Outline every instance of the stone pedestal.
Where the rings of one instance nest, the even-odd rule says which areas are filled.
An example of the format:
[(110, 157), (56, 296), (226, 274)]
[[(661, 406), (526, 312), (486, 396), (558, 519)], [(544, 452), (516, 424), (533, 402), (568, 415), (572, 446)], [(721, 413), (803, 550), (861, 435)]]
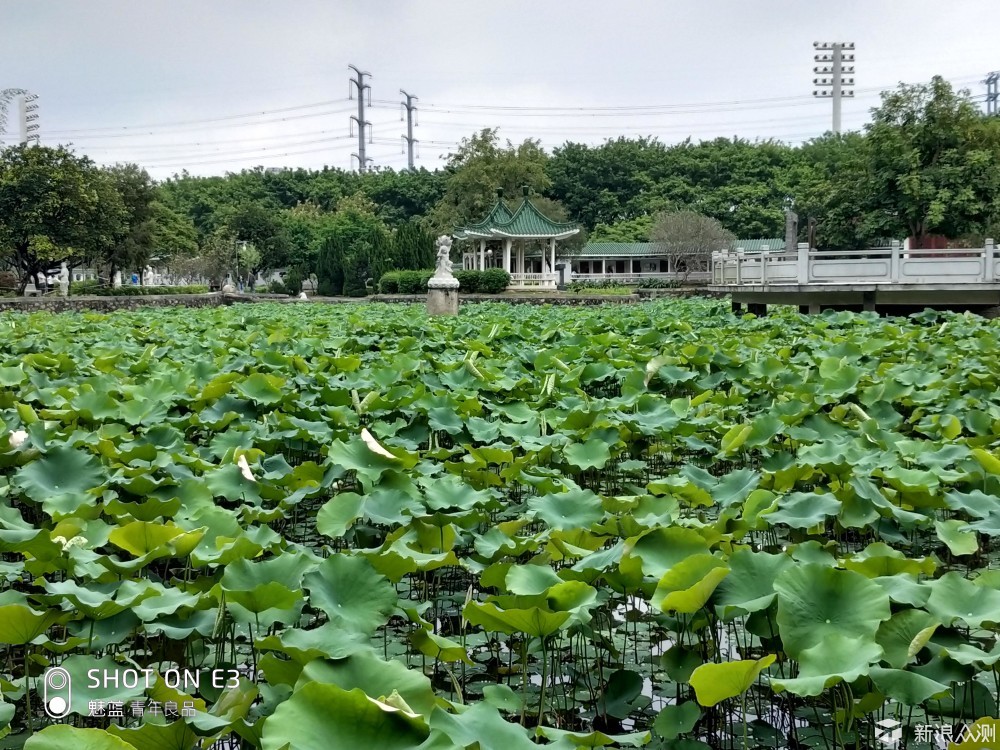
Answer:
[(458, 295), (459, 281), (452, 276), (451, 278), (433, 277), (428, 282), (428, 288), (427, 309), (428, 315), (458, 315), (459, 299)]

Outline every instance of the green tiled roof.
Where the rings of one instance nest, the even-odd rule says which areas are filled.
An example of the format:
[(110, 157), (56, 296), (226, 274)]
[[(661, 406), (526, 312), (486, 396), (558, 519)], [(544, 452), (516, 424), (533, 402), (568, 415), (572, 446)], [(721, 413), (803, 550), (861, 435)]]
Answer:
[(734, 250), (738, 249), (742, 249), (747, 252), (759, 252), (763, 250), (765, 246), (771, 251), (783, 251), (785, 248), (785, 238), (764, 238), (762, 239), (738, 239), (733, 242), (730, 249)]
[[(618, 257), (653, 257), (665, 255), (664, 251), (659, 243), (651, 242), (627, 243), (605, 242), (603, 243), (588, 243), (575, 257), (587, 258)], [(773, 251), (780, 251), (784, 249), (784, 239), (767, 239), (757, 239), (735, 240), (730, 249), (742, 248), (747, 252), (759, 252), (766, 246)]]
[(456, 233), (460, 238), (481, 239), (532, 238), (565, 238), (579, 232), (579, 227), (575, 223), (553, 221), (540, 212), (531, 202), (526, 194), (519, 207), (511, 214), (501, 197), (484, 221), (457, 228)]

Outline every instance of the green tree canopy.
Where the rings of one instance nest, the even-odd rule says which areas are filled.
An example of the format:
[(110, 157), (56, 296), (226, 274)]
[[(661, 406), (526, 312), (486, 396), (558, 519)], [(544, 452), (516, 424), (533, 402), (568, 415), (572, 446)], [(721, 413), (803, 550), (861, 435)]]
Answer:
[(508, 196), (518, 195), (524, 185), (536, 193), (544, 193), (551, 183), (545, 169), (549, 158), (537, 140), (528, 139), (516, 146), (509, 141), (501, 146), (497, 128), (483, 130), (461, 141), (457, 151), (449, 155), (445, 168), (446, 178), (444, 193), (431, 215), (431, 224), (434, 231), (451, 232), (456, 226), (481, 220), (496, 201), (496, 190), (501, 187)]
[(108, 175), (96, 167), (88, 158), (76, 156), (65, 148), (15, 146), (0, 151), (0, 250), (20, 276), (19, 291), (23, 291), (30, 276), (65, 261), (71, 263), (100, 257), (102, 252), (119, 241), (128, 229), (128, 211)]
[(882, 94), (882, 105), (872, 111), (873, 121), (866, 129), (868, 177), (865, 193), (869, 201), (869, 222), (873, 229), (885, 235), (903, 231), (915, 238), (918, 248), (929, 234), (942, 234), (952, 237), (980, 228), (995, 215), (1000, 188), (1000, 153), (997, 148), (997, 126), (980, 113), (966, 90), (955, 92), (949, 82), (937, 76), (929, 84), (901, 85), (894, 91)]

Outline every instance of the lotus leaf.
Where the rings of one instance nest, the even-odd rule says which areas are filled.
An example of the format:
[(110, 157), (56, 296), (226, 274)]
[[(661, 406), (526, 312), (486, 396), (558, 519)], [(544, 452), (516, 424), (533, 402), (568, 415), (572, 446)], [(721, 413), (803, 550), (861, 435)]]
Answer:
[(755, 683), (761, 672), (775, 661), (775, 655), (769, 655), (757, 660), (746, 660), (718, 663), (706, 663), (694, 670), (690, 677), (689, 682), (695, 690), (698, 703), (708, 708), (724, 700), (741, 695)]
[(876, 584), (858, 573), (812, 564), (803, 564), (786, 570), (775, 579), (775, 590), (778, 596), (777, 625), (786, 652), (795, 659), (808, 648), (821, 646), (829, 637), (852, 638), (872, 644), (880, 622), (890, 618), (889, 596)]

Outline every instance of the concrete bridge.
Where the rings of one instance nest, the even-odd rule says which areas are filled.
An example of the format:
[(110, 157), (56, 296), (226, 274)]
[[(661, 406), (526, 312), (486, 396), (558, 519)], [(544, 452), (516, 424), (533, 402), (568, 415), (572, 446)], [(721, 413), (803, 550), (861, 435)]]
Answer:
[(731, 294), (734, 311), (740, 311), (745, 304), (750, 312), (765, 314), (767, 304), (797, 305), (803, 313), (818, 313), (826, 309), (885, 312), (891, 314), (906, 314), (926, 308), (984, 311), (1000, 306), (1000, 258), (993, 239), (986, 239), (983, 248), (919, 250), (906, 249), (896, 241), (888, 248), (859, 251), (818, 251), (801, 242), (794, 253), (765, 251), (751, 254), (740, 251), (713, 253), (710, 290)]

